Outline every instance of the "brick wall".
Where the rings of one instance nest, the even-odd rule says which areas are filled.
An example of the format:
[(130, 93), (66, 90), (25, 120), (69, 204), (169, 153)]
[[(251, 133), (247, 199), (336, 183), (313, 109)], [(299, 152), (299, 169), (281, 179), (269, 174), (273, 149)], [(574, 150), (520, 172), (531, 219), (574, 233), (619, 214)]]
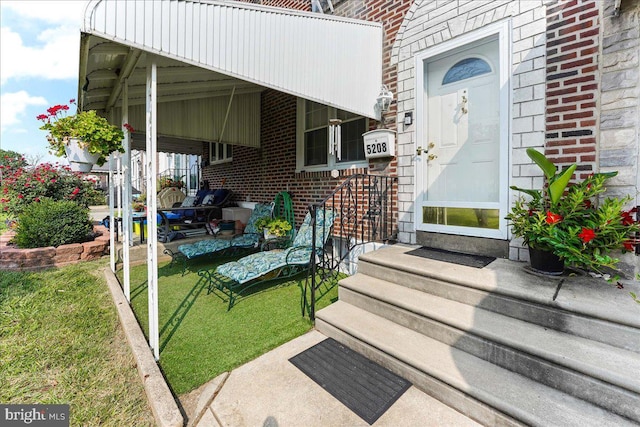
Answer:
[[(225, 177), (226, 187), (232, 190), (236, 201), (248, 200), (258, 202), (272, 201), (277, 192), (285, 190), (291, 192), (298, 225), (306, 212), (307, 204), (321, 200), (343, 181), (345, 176), (355, 173), (368, 173), (368, 169), (342, 170), (338, 179), (332, 178), (330, 172), (296, 173), (296, 97), (273, 90), (266, 90), (261, 96), (261, 145), (259, 149), (238, 146), (234, 147), (232, 162), (203, 168), (203, 179), (210, 181), (211, 187), (216, 188)], [(384, 23), (383, 80), (395, 94), (396, 80), (395, 65), (390, 65), (390, 54), (395, 35), (411, 2), (407, 0), (390, 2), (386, 0), (350, 0), (337, 3), (335, 9), (335, 15)], [(300, 9), (302, 4), (309, 6), (310, 1), (272, 0), (260, 2), (264, 5), (290, 7)], [(370, 165), (376, 169), (375, 173), (396, 174), (396, 160), (389, 162), (377, 162)], [(386, 127), (395, 128), (394, 120), (389, 120)], [(396, 117), (392, 110), (386, 117)], [(395, 110), (395, 104), (391, 107)]]
[(597, 110), (599, 82), (599, 67), (598, 63), (599, 47), (600, 19), (599, 6), (595, 0), (574, 0), (551, 3), (547, 9), (547, 35), (546, 51), (547, 55), (546, 98), (547, 115), (546, 120), (546, 142), (545, 153), (555, 163), (561, 167), (578, 162), (576, 178), (583, 179), (598, 169), (596, 155)]

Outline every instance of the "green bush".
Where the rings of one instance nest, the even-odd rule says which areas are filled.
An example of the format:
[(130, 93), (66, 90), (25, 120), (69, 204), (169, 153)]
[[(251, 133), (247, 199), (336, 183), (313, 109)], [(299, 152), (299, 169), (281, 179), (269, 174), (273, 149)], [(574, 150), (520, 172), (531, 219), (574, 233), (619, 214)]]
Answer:
[(88, 208), (79, 205), (73, 201), (57, 201), (49, 199), (43, 199), (38, 202), (27, 205), (19, 217), (14, 241), (19, 248), (32, 248), (52, 246), (56, 247), (64, 244), (84, 242), (92, 238), (92, 223), (90, 219)]

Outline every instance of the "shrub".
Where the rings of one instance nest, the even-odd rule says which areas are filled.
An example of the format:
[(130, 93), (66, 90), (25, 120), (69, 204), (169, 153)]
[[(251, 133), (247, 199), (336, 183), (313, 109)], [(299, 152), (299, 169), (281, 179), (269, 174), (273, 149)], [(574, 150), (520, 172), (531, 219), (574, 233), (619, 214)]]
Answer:
[(20, 154), (16, 152), (4, 150), (0, 149), (0, 167), (1, 173), (3, 177), (9, 176), (14, 173), (14, 171), (20, 168), (27, 166), (27, 162), (25, 158)]
[(84, 180), (80, 174), (72, 172), (68, 167), (45, 163), (32, 168), (16, 168), (10, 176), (5, 176), (2, 185), (2, 197), (0, 201), (3, 205), (3, 209), (13, 218), (21, 214), (27, 205), (48, 198), (54, 200), (70, 200), (83, 207), (88, 207), (96, 198), (99, 191), (94, 188), (92, 181)]
[(56, 247), (64, 244), (84, 242), (91, 239), (92, 226), (88, 208), (79, 205), (72, 201), (43, 199), (38, 203), (33, 203), (25, 207), (19, 218), (14, 241), (19, 248), (31, 248), (52, 246)]

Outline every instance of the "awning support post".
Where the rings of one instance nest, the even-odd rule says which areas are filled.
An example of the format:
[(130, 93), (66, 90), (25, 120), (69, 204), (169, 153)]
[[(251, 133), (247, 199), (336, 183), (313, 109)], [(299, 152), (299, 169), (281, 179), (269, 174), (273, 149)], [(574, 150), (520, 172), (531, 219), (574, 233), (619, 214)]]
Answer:
[(146, 132), (147, 194), (148, 205), (147, 210), (148, 239), (147, 241), (148, 289), (149, 335), (149, 343), (156, 360), (159, 360), (158, 297), (158, 271), (157, 248), (157, 164), (156, 160), (157, 154), (157, 63), (154, 61), (147, 65), (146, 90)]

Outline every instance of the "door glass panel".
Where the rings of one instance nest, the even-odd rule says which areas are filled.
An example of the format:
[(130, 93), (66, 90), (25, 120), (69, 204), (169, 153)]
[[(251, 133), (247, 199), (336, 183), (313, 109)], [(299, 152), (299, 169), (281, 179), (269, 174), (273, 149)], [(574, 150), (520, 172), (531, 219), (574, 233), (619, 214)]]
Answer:
[(479, 58), (467, 58), (458, 62), (449, 69), (445, 75), (442, 82), (443, 85), (466, 79), (491, 72), (491, 67), (487, 62)]
[(446, 207), (423, 207), (423, 223), (442, 225), (494, 229), (499, 229), (499, 209), (456, 208)]

